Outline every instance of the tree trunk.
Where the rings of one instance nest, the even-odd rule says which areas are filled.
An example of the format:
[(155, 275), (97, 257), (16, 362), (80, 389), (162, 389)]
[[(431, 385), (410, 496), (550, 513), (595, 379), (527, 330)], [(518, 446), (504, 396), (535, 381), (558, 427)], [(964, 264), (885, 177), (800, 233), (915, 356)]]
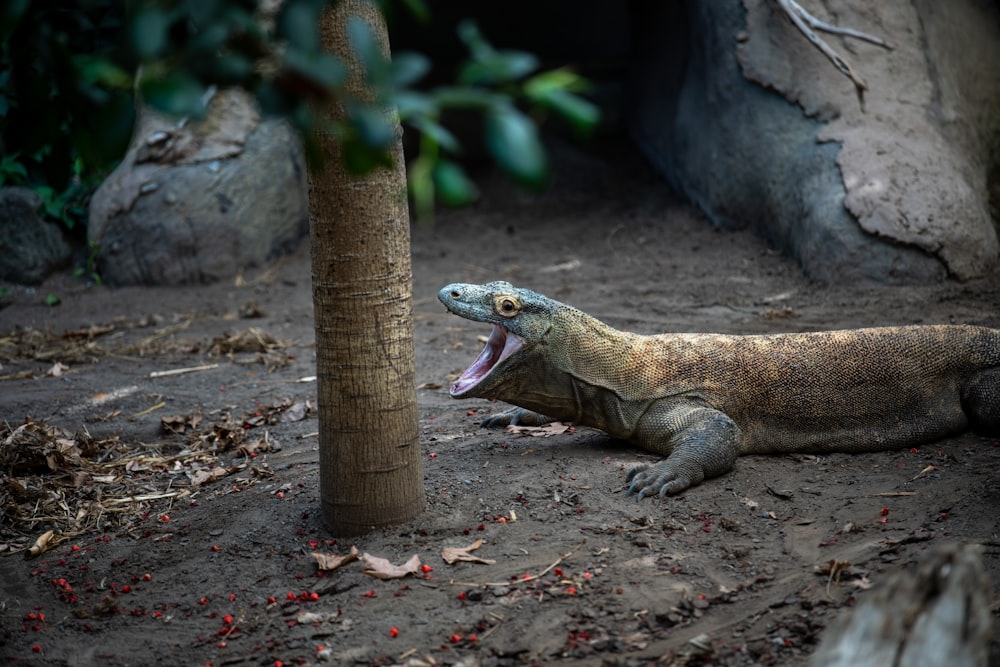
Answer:
[[(416, 402), (412, 315), (412, 282), (405, 172), (399, 123), (392, 117), (397, 133), (392, 169), (380, 168), (363, 177), (354, 177), (343, 168), (336, 140), (327, 134), (319, 138), (324, 160), (323, 170), (310, 174), (310, 194), (313, 289), (315, 314), (320, 452), (320, 492), (324, 520), (334, 535), (358, 535), (380, 526), (408, 521), (420, 513), (425, 505)], [(368, 21), (388, 55), (388, 37), (383, 18), (374, 3), (363, 0), (342, 0), (324, 12), (320, 27), (324, 46), (349, 64), (351, 94), (362, 98), (367, 94), (359, 63), (350, 50), (346, 32), (347, 17), (356, 16)], [(343, 118), (343, 109), (335, 101), (328, 112), (335, 118)]]

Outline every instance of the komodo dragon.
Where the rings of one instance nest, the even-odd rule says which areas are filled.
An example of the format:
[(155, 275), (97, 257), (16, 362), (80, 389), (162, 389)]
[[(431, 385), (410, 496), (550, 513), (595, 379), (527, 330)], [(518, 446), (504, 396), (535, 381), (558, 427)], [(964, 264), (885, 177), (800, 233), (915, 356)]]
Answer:
[(440, 289), (439, 298), (452, 313), (467, 319), (494, 325), (486, 347), (474, 363), (450, 386), (454, 398), (478, 397), (501, 400), (519, 406), (488, 418), (483, 425), (538, 424), (559, 419), (597, 428), (667, 458), (651, 466), (641, 465), (628, 472), (629, 493), (642, 496), (675, 494), (732, 469), (739, 454), (810, 452), (864, 452), (915, 446), (962, 432), (969, 427), (1000, 434), (1000, 330), (973, 326), (933, 325), (749, 336), (689, 333), (646, 336), (618, 331), (577, 309), (502, 281), (484, 285), (452, 284)]

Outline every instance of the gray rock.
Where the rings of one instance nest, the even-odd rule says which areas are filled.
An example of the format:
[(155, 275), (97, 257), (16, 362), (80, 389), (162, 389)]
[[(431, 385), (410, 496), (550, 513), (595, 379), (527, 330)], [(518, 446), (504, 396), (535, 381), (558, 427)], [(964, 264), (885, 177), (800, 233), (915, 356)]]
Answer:
[(299, 140), (288, 124), (275, 120), (261, 120), (249, 97), (237, 90), (218, 93), (207, 119), (194, 123), (184, 123), (144, 110), (126, 158), (98, 189), (91, 202), (88, 236), (99, 247), (98, 268), (105, 282), (115, 285), (173, 285), (211, 282), (226, 278), (295, 248), (308, 234), (308, 200), (305, 163)]
[(992, 585), (982, 563), (982, 548), (978, 545), (947, 544), (930, 551), (916, 567), (901, 569), (872, 591), (863, 595), (855, 608), (842, 610), (821, 636), (819, 645), (810, 662), (811, 667), (879, 667), (885, 665), (904, 667), (985, 667), (989, 662), (989, 648), (993, 624), (990, 611)]
[(20, 284), (33, 285), (39, 284), (51, 273), (67, 265), (72, 255), (72, 247), (57, 224), (43, 220), (36, 214), (42, 202), (40, 195), (29, 189), (20, 187), (0, 187), (0, 279)]

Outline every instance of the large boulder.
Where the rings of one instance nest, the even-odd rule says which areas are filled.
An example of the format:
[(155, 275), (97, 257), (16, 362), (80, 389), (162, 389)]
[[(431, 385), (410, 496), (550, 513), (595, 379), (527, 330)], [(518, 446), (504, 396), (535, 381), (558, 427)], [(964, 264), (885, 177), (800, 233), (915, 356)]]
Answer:
[(0, 280), (27, 285), (37, 285), (51, 273), (67, 265), (72, 257), (72, 247), (58, 226), (39, 217), (38, 211), (43, 199), (34, 191), (21, 187), (0, 187)]
[(839, 37), (825, 37), (865, 78), (869, 87), (862, 104), (852, 83), (798, 32), (774, 1), (763, 0), (686, 1), (681, 3), (635, 3), (636, 55), (630, 80), (629, 129), (645, 153), (679, 190), (695, 201), (718, 226), (751, 226), (800, 261), (808, 275), (827, 282), (919, 283), (951, 276), (964, 280), (988, 273), (997, 264), (997, 234), (989, 214), (987, 173), (1000, 122), (996, 112), (1000, 99), (1000, 26), (996, 4), (964, 0), (948, 3), (947, 12), (934, 2), (880, 3), (873, 0), (828, 0), (817, 4), (825, 21), (880, 34), (895, 45), (893, 50)]
[(98, 270), (108, 284), (172, 285), (210, 282), (229, 277), (296, 247), (308, 234), (308, 201), (305, 163), (299, 139), (285, 122), (261, 118), (248, 94), (234, 90), (217, 92), (207, 118), (197, 122), (179, 121), (142, 108), (130, 149), (121, 164), (102, 184), (91, 199), (88, 239), (99, 247)]

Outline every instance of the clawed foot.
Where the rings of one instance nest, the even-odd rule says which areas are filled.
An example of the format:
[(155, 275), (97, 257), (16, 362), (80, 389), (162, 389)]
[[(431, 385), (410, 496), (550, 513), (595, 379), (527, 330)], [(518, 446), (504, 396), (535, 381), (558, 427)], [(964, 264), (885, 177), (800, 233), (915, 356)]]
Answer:
[(695, 480), (684, 474), (674, 466), (668, 465), (669, 461), (664, 461), (656, 465), (650, 466), (645, 464), (637, 466), (628, 473), (626, 480), (629, 484), (628, 495), (636, 495), (638, 501), (645, 497), (656, 495), (663, 496), (677, 494), (698, 483), (701, 479)]
[(484, 418), (480, 424), (480, 426), (485, 428), (523, 425), (524, 426), (539, 426), (552, 422), (553, 420), (543, 415), (520, 407), (512, 407)]

